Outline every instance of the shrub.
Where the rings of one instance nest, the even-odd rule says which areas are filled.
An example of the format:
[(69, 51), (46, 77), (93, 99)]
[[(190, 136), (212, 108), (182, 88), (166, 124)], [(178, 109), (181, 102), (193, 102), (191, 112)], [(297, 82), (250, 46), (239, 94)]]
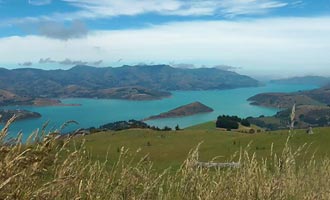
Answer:
[(256, 133), (255, 132), (255, 130), (253, 129), (249, 129), (249, 133), (252, 134)]

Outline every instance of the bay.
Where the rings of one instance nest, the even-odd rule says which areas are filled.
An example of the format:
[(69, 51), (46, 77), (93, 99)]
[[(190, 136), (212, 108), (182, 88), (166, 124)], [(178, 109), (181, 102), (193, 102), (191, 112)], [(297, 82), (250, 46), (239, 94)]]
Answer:
[(5, 109), (24, 109), (40, 113), (42, 117), (38, 119), (32, 119), (15, 122), (10, 129), (10, 136), (14, 137), (18, 132), (23, 131), (23, 138), (26, 138), (32, 131), (42, 127), (45, 122), (49, 121), (47, 131), (57, 129), (64, 123), (70, 120), (75, 120), (80, 125), (71, 125), (62, 131), (66, 132), (79, 128), (97, 127), (110, 122), (133, 119), (140, 120), (159, 113), (166, 112), (176, 107), (198, 101), (214, 109), (215, 112), (186, 117), (147, 121), (148, 124), (160, 127), (168, 126), (171, 127), (178, 125), (182, 128), (217, 119), (216, 117), (223, 114), (230, 115), (237, 115), (241, 117), (268, 115), (274, 115), (279, 109), (268, 108), (250, 105), (247, 99), (252, 96), (260, 93), (269, 92), (290, 92), (313, 89), (318, 87), (313, 85), (296, 85), (274, 84), (267, 84), (260, 87), (232, 89), (228, 90), (194, 91), (172, 91), (172, 97), (160, 100), (150, 101), (133, 101), (105, 99), (60, 99), (66, 104), (81, 104), (81, 106), (53, 106), (45, 107), (23, 106), (15, 106), (5, 107)]

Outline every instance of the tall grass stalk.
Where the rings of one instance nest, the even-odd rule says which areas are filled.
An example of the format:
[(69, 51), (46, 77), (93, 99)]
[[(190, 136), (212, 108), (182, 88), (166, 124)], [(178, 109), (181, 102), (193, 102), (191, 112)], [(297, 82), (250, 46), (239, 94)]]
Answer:
[(29, 143), (22, 143), (20, 137), (13, 143), (7, 144), (5, 140), (9, 127), (13, 120), (10, 120), (0, 134), (0, 199), (111, 199), (162, 199), (166, 200), (185, 199), (216, 199), (240, 199), (244, 200), (255, 199), (291, 199), (295, 200), (308, 199), (330, 199), (330, 162), (329, 158), (319, 161), (311, 157), (303, 163), (297, 164), (297, 159), (301, 156), (305, 156), (305, 145), (293, 151), (288, 141), (281, 154), (276, 154), (272, 151), (268, 158), (257, 159), (256, 154), (247, 149), (242, 150), (232, 157), (232, 161), (241, 163), (239, 168), (216, 169), (197, 167), (199, 147), (190, 152), (180, 169), (174, 173), (169, 170), (158, 172), (154, 170), (152, 163), (146, 157), (137, 162), (134, 161), (135, 157), (130, 155), (130, 151), (123, 148), (120, 151), (120, 156), (113, 166), (107, 161), (103, 162), (90, 160), (90, 156), (83, 143), (72, 149), (74, 142), (73, 138), (59, 139), (56, 134), (49, 134), (39, 137), (37, 132), (32, 136)]

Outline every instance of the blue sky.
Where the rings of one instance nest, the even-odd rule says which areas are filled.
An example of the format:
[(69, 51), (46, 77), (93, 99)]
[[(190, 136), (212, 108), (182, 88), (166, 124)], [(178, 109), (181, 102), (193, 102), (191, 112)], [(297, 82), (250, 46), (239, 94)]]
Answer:
[(125, 64), (136, 64), (140, 63), (153, 64), (163, 63), (175, 66), (196, 67), (206, 66), (211, 67), (215, 66), (226, 68), (230, 66), (239, 72), (258, 75), (269, 74), (276, 76), (282, 76), (312, 74), (326, 74), (330, 76), (330, 59), (328, 55), (330, 51), (330, 0), (186, 0), (33, 0), (0, 0), (0, 66), (11, 68), (29, 67), (44, 68), (61, 68), (66, 69), (78, 64), (86, 64), (98, 66), (119, 66)]

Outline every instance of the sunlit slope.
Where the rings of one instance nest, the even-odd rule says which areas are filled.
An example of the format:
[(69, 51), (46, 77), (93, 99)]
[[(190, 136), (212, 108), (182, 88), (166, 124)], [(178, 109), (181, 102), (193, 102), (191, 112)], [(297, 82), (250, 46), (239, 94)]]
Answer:
[[(123, 147), (133, 152), (138, 152), (135, 157), (139, 158), (143, 156), (148, 155), (147, 159), (154, 162), (157, 168), (176, 167), (180, 166), (187, 156), (190, 150), (194, 148), (200, 143), (202, 143), (200, 147), (200, 155), (199, 159), (202, 161), (208, 161), (217, 156), (216, 160), (220, 162), (229, 161), (232, 155), (242, 149), (248, 148), (251, 153), (255, 152), (258, 158), (264, 158), (270, 155), (273, 144), (273, 152), (281, 153), (289, 136), (289, 131), (285, 130), (252, 134), (233, 132), (227, 132), (216, 129), (213, 122), (206, 123), (179, 131), (163, 132), (148, 130), (129, 130), (117, 132), (103, 132), (76, 139), (78, 141), (85, 140), (87, 147), (90, 151), (93, 159), (105, 160), (107, 157), (110, 162), (118, 158), (120, 149)], [(294, 149), (305, 145), (308, 150), (308, 156), (315, 153), (316, 158), (321, 158), (326, 155), (330, 155), (329, 141), (330, 143), (330, 128), (316, 128), (313, 135), (308, 135), (305, 130), (295, 130), (290, 136), (289, 143)]]

